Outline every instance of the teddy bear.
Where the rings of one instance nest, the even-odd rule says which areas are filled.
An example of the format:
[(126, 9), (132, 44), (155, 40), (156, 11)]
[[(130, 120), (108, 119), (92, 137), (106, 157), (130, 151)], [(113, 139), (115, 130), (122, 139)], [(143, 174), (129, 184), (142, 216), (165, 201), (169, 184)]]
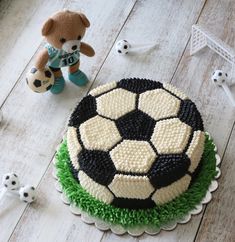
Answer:
[(40, 71), (44, 71), (47, 65), (54, 74), (54, 85), (49, 89), (53, 94), (57, 94), (62, 92), (64, 88), (65, 84), (65, 80), (61, 71), (61, 67), (68, 66), (68, 79), (77, 86), (81, 86), (85, 85), (88, 81), (86, 74), (82, 72), (79, 68), (80, 62), (80, 53), (90, 57), (94, 56), (95, 52), (93, 48), (89, 45), (81, 41), (85, 34), (86, 30), (90, 25), (90, 23), (86, 16), (83, 13), (70, 11), (68, 10), (63, 10), (52, 15), (43, 25), (41, 31), (47, 42), (44, 48), (39, 53), (36, 58), (35, 65), (36, 69)]

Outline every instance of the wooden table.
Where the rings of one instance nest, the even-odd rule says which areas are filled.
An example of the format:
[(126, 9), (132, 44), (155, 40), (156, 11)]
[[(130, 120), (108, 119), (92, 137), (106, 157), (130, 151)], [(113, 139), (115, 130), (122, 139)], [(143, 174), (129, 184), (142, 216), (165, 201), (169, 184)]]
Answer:
[[(229, 71), (230, 66), (216, 54), (206, 49), (191, 58), (189, 51), (190, 32), (192, 24), (198, 23), (207, 27), (220, 38), (233, 47), (235, 40), (235, 0), (138, 0), (88, 0), (84, 1), (66, 0), (1, 0), (0, 5), (0, 106), (4, 115), (4, 121), (0, 126), (0, 177), (11, 170), (17, 172), (22, 182), (36, 185), (38, 192), (37, 202), (29, 206), (7, 196), (0, 204), (0, 241), (83, 241), (129, 241), (140, 241), (144, 242), (159, 241), (235, 241), (235, 157), (234, 153), (235, 143), (235, 113), (222, 89), (215, 87), (210, 80), (212, 71), (219, 68)], [(54, 181), (51, 175), (53, 166), (51, 162), (57, 146), (61, 140), (70, 114), (76, 104), (90, 89), (107, 82), (124, 77), (143, 77), (172, 83), (187, 93), (196, 103), (202, 114), (206, 128), (212, 135), (218, 147), (218, 151), (222, 158), (220, 185), (211, 202), (200, 215), (196, 216), (186, 225), (180, 225), (171, 232), (162, 232), (156, 236), (143, 235), (137, 238), (126, 235), (120, 237), (108, 232), (102, 232), (84, 223), (77, 217), (71, 214), (66, 206), (62, 204), (54, 187)], [(40, 27), (45, 19), (54, 12), (63, 8), (83, 11), (92, 22), (84, 40), (94, 46), (97, 55), (93, 58), (81, 57), (81, 68), (90, 76), (90, 84), (83, 88), (76, 88), (68, 82), (63, 93), (59, 95), (43, 94), (36, 94), (30, 91), (25, 82), (25, 74), (32, 65), (37, 51), (43, 46)], [(145, 43), (155, 41), (159, 44), (159, 48), (147, 55), (119, 57), (115, 52), (114, 44), (119, 39), (127, 39), (132, 43)]]

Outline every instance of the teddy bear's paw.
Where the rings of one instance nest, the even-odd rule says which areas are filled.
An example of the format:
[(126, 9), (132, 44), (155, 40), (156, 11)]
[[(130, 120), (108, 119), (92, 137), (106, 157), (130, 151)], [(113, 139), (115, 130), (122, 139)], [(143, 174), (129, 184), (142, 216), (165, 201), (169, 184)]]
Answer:
[(78, 86), (85, 86), (87, 84), (88, 80), (88, 79), (85, 73), (83, 73), (83, 72), (79, 70), (73, 73), (69, 73), (69, 77), (68, 77), (71, 82)]
[(50, 90), (52, 92), (50, 93), (57, 94), (58, 94), (62, 92), (65, 86), (65, 81), (63, 76), (55, 78), (55, 82), (53, 86), (52, 86)]

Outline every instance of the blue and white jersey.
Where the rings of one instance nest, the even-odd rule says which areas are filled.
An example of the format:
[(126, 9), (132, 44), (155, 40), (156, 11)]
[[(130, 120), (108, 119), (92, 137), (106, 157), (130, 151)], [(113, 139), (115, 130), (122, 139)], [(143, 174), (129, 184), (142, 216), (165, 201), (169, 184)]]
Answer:
[(48, 51), (49, 59), (47, 65), (54, 68), (59, 68), (72, 65), (79, 61), (80, 56), (80, 52), (79, 49), (75, 51), (72, 53), (68, 53), (61, 49), (57, 49), (47, 43), (45, 46), (45, 47)]

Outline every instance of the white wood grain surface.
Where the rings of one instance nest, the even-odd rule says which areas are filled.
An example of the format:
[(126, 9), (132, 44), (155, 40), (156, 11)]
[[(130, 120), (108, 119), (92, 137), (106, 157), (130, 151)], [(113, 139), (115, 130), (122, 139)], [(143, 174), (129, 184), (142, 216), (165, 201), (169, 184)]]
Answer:
[[(235, 223), (234, 182), (233, 169), (235, 137), (234, 123), (235, 119), (235, 111), (231, 107), (222, 90), (215, 87), (210, 80), (210, 76), (214, 69), (221, 68), (229, 71), (229, 66), (219, 57), (208, 50), (204, 50), (193, 57), (189, 57), (189, 44), (191, 25), (198, 22), (210, 28), (212, 32), (234, 47), (234, 37), (235, 4), (234, 0), (178, 0), (160, 1), (150, 0), (127, 0), (123, 1), (113, 0), (84, 1), (66, 0), (35, 0), (7, 1), (0, 1), (0, 54), (5, 57), (0, 59), (0, 105), (4, 114), (4, 122), (0, 126), (0, 177), (5, 173), (12, 170), (19, 174), (23, 182), (38, 186), (38, 198), (37, 202), (29, 206), (9, 197), (0, 202), (0, 241), (99, 241), (129, 241), (133, 242), (140, 241), (148, 242), (155, 241), (229, 241), (235, 241), (234, 227)], [(62, 137), (69, 115), (77, 102), (86, 94), (89, 89), (110, 81), (133, 76), (155, 79), (165, 82), (171, 82), (186, 92), (196, 103), (203, 116), (206, 128), (214, 137), (223, 158), (219, 192), (215, 193), (215, 197), (202, 214), (194, 217), (190, 223), (178, 226), (173, 232), (162, 232), (156, 236), (143, 235), (133, 239), (130, 235), (118, 236), (109, 232), (101, 232), (92, 226), (84, 224), (78, 217), (71, 214), (68, 208), (59, 200), (59, 195), (54, 188), (54, 181), (51, 175), (52, 167), (51, 161), (55, 153), (55, 149)], [(93, 58), (82, 57), (81, 67), (88, 75), (91, 81), (87, 87), (77, 88), (68, 82), (64, 92), (60, 95), (54, 96), (49, 93), (39, 95), (30, 91), (25, 83), (25, 73), (32, 64), (36, 52), (42, 45), (42, 39), (40, 35), (40, 27), (43, 21), (53, 12), (64, 7), (74, 10), (82, 10), (92, 22), (84, 40), (94, 46), (97, 55)], [(158, 47), (152, 52), (144, 55), (119, 57), (115, 54), (114, 45), (117, 39), (127, 39), (132, 43), (143, 43), (157, 41)]]

